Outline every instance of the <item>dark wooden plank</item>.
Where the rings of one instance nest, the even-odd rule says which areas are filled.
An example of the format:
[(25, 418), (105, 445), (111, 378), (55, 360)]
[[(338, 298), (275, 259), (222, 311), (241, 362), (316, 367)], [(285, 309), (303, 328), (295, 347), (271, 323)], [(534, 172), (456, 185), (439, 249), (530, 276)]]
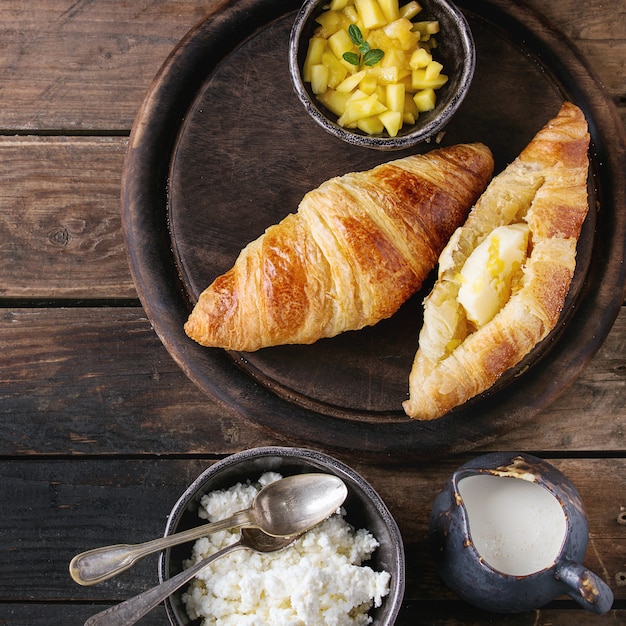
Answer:
[[(139, 3), (120, 0), (102, 0), (98, 2), (73, 2), (69, 0), (39, 0), (35, 11), (29, 3), (4, 2), (0, 4), (0, 65), (4, 68), (3, 88), (0, 92), (0, 129), (11, 130), (65, 129), (71, 131), (88, 129), (103, 130), (128, 130), (148, 86), (171, 49), (197, 21), (210, 13), (221, 0), (146, 0)], [(557, 3), (546, 3), (542, 0), (530, 0), (530, 4), (577, 41), (615, 96), (624, 95), (626, 68), (612, 56), (603, 40), (612, 39), (612, 46), (623, 40), (623, 5), (620, 0), (593, 0), (582, 7), (576, 0), (562, 0)]]
[(218, 1), (194, 0), (150, 0), (143, 2), (128, 2), (121, 0), (107, 0), (96, 2), (74, 2), (70, 0), (40, 0), (35, 11), (32, 5), (5, 1), (0, 6), (0, 64), (3, 68), (3, 88), (0, 92), (0, 129), (29, 130), (62, 129), (73, 132), (83, 130), (128, 130), (148, 85), (173, 47), (197, 21), (209, 14)]
[(130, 277), (121, 228), (120, 209), (120, 181), (127, 140), (123, 138), (0, 137), (0, 155), (3, 165), (0, 175), (0, 247), (6, 260), (0, 275), (0, 297), (35, 298), (134, 298), (136, 294)]
[[(541, 610), (514, 615), (494, 615), (473, 608), (464, 603), (447, 601), (427, 603), (406, 601), (395, 626), (479, 626), (496, 623), (500, 626), (601, 626), (626, 623), (626, 610), (616, 609), (603, 616), (595, 616), (579, 609), (571, 604), (559, 602)], [(87, 618), (103, 609), (106, 605), (61, 603), (43, 604), (5, 604), (0, 606), (0, 625), (5, 626), (45, 626), (67, 624), (82, 624)], [(141, 620), (141, 626), (165, 626), (169, 624), (163, 607), (159, 606)]]
[[(80, 454), (221, 454), (256, 445), (288, 440), (291, 435), (273, 436), (245, 423), (232, 411), (217, 404), (197, 389), (170, 357), (152, 329), (141, 308), (78, 308), (50, 309), (4, 309), (0, 318), (0, 343), (3, 347), (3, 358), (0, 362), (0, 417), (8, 426), (0, 430), (0, 455)], [(626, 429), (626, 370), (625, 363), (626, 309), (623, 310), (603, 347), (573, 386), (547, 410), (530, 423), (489, 444), (485, 449), (610, 451), (623, 449)]]
[(255, 430), (247, 431), (233, 413), (217, 406), (196, 389), (165, 351), (140, 308), (75, 308), (61, 309), (5, 310), (0, 322), (4, 357), (0, 363), (2, 390), (0, 397), (0, 415), (10, 427), (0, 430), (2, 454), (32, 454), (157, 453), (223, 453), (249, 445), (261, 435)]
[[(91, 604), (76, 604), (59, 602), (54, 604), (47, 603), (43, 604), (32, 603), (18, 604), (0, 604), (0, 626), (42, 626), (75, 625), (83, 624), (89, 617), (104, 609), (107, 605)], [(169, 623), (163, 606), (159, 606), (142, 619), (141, 626), (167, 626)]]
[[(113, 543), (142, 541), (162, 534), (168, 512), (188, 484), (213, 461), (207, 457), (187, 460), (166, 459), (130, 460), (79, 460), (69, 463), (60, 460), (0, 461), (0, 501), (12, 503), (3, 511), (3, 540), (0, 546), (0, 559), (12, 567), (0, 568), (0, 603), (91, 602), (114, 603), (156, 583), (156, 556), (146, 557), (133, 570), (94, 587), (79, 587), (69, 577), (67, 567), (72, 556), (85, 549)], [(382, 495), (397, 521), (405, 541), (407, 556), (407, 602), (455, 601), (455, 596), (439, 579), (430, 555), (428, 539), (428, 520), (434, 499), (448, 475), (470, 456), (465, 455), (428, 466), (407, 467), (400, 472), (364, 464), (352, 464)], [(588, 511), (591, 539), (584, 563), (611, 585), (618, 602), (626, 600), (626, 586), (618, 584), (626, 564), (626, 525), (617, 522), (626, 489), (626, 459), (581, 459), (551, 459), (552, 463), (567, 475), (580, 492)]]

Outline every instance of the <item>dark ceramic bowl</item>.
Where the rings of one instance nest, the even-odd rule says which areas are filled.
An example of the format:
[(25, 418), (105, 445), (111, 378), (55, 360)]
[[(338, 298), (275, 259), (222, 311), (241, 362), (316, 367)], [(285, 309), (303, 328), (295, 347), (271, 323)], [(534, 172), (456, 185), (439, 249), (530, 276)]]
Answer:
[[(363, 478), (348, 466), (325, 454), (306, 449), (282, 447), (263, 447), (249, 450), (230, 456), (208, 468), (189, 487), (174, 506), (167, 522), (165, 534), (169, 535), (206, 522), (197, 515), (201, 496), (217, 489), (226, 489), (247, 479), (256, 480), (264, 471), (275, 471), (284, 476), (310, 472), (323, 472), (339, 476), (348, 487), (348, 495), (344, 505), (346, 512), (346, 521), (356, 528), (367, 528), (380, 543), (368, 564), (376, 571), (386, 570), (391, 575), (390, 592), (383, 600), (382, 605), (370, 611), (375, 626), (393, 626), (400, 609), (405, 587), (405, 559), (402, 538), (396, 523), (381, 498)], [(159, 559), (159, 579), (163, 581), (181, 571), (183, 561), (190, 558), (192, 546), (188, 543), (165, 551)], [(167, 599), (165, 604), (168, 617), (173, 626), (197, 624), (188, 618), (181, 597), (184, 588)]]
[(302, 70), (310, 38), (317, 25), (315, 19), (328, 4), (327, 0), (305, 0), (296, 17), (291, 33), (289, 45), (289, 67), (294, 89), (308, 114), (326, 131), (351, 144), (381, 150), (397, 150), (411, 147), (429, 138), (436, 136), (452, 118), (463, 100), (470, 86), (475, 70), (475, 45), (469, 25), (462, 13), (454, 4), (445, 0), (424, 0), (419, 3), (423, 8), (419, 19), (439, 21), (442, 34), (436, 57), (443, 65), (449, 80), (443, 87), (437, 90), (437, 104), (431, 112), (421, 113), (415, 125), (404, 125), (396, 137), (369, 135), (360, 131), (341, 127), (337, 122), (337, 117), (323, 106), (313, 95), (310, 85), (302, 80)]

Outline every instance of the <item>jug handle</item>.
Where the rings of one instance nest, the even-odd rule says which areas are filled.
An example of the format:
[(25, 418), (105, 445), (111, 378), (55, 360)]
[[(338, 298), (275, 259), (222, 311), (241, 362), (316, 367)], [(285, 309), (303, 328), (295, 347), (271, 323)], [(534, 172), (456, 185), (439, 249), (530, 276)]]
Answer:
[(584, 608), (596, 614), (603, 614), (611, 609), (614, 598), (613, 593), (609, 586), (595, 574), (580, 564), (569, 560), (563, 560), (557, 563), (554, 577), (566, 586), (566, 593), (570, 596)]

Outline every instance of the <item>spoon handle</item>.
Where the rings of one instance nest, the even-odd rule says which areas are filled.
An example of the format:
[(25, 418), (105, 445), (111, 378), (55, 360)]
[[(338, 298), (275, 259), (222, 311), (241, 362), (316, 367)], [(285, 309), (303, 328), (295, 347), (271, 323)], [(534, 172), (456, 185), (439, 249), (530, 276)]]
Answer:
[(238, 512), (226, 519), (192, 528), (176, 534), (170, 535), (139, 544), (123, 544), (101, 547), (78, 554), (70, 562), (69, 569), (72, 579), (79, 584), (87, 586), (107, 580), (128, 569), (143, 557), (161, 550), (206, 536), (211, 533), (227, 529), (253, 525), (253, 518), (249, 509)]
[(247, 547), (239, 540), (162, 583), (132, 598), (92, 616), (85, 622), (84, 626), (130, 626), (135, 623), (146, 614), (182, 586), (193, 578), (205, 567), (215, 560), (232, 551)]

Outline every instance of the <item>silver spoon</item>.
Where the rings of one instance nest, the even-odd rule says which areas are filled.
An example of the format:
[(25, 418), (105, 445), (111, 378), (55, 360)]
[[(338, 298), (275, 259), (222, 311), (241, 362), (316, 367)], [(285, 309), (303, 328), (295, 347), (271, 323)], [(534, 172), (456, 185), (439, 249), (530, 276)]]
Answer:
[(182, 586), (196, 576), (201, 570), (212, 562), (230, 552), (244, 548), (252, 549), (258, 552), (273, 552), (286, 547), (294, 541), (300, 535), (292, 536), (271, 536), (256, 528), (242, 528), (239, 540), (217, 552), (157, 586), (91, 617), (86, 621), (84, 626), (130, 626), (138, 621), (142, 617)]
[(347, 495), (347, 488), (341, 479), (336, 476), (322, 473), (310, 473), (290, 476), (270, 484), (260, 490), (250, 508), (238, 512), (226, 519), (207, 524), (140, 544), (121, 544), (93, 549), (79, 554), (72, 559), (69, 566), (70, 576), (80, 585), (91, 585), (107, 580), (131, 567), (140, 558), (175, 545), (195, 540), (216, 531), (241, 527), (259, 528), (269, 535), (282, 536), (294, 535), (310, 528), (330, 516), (343, 502)]

